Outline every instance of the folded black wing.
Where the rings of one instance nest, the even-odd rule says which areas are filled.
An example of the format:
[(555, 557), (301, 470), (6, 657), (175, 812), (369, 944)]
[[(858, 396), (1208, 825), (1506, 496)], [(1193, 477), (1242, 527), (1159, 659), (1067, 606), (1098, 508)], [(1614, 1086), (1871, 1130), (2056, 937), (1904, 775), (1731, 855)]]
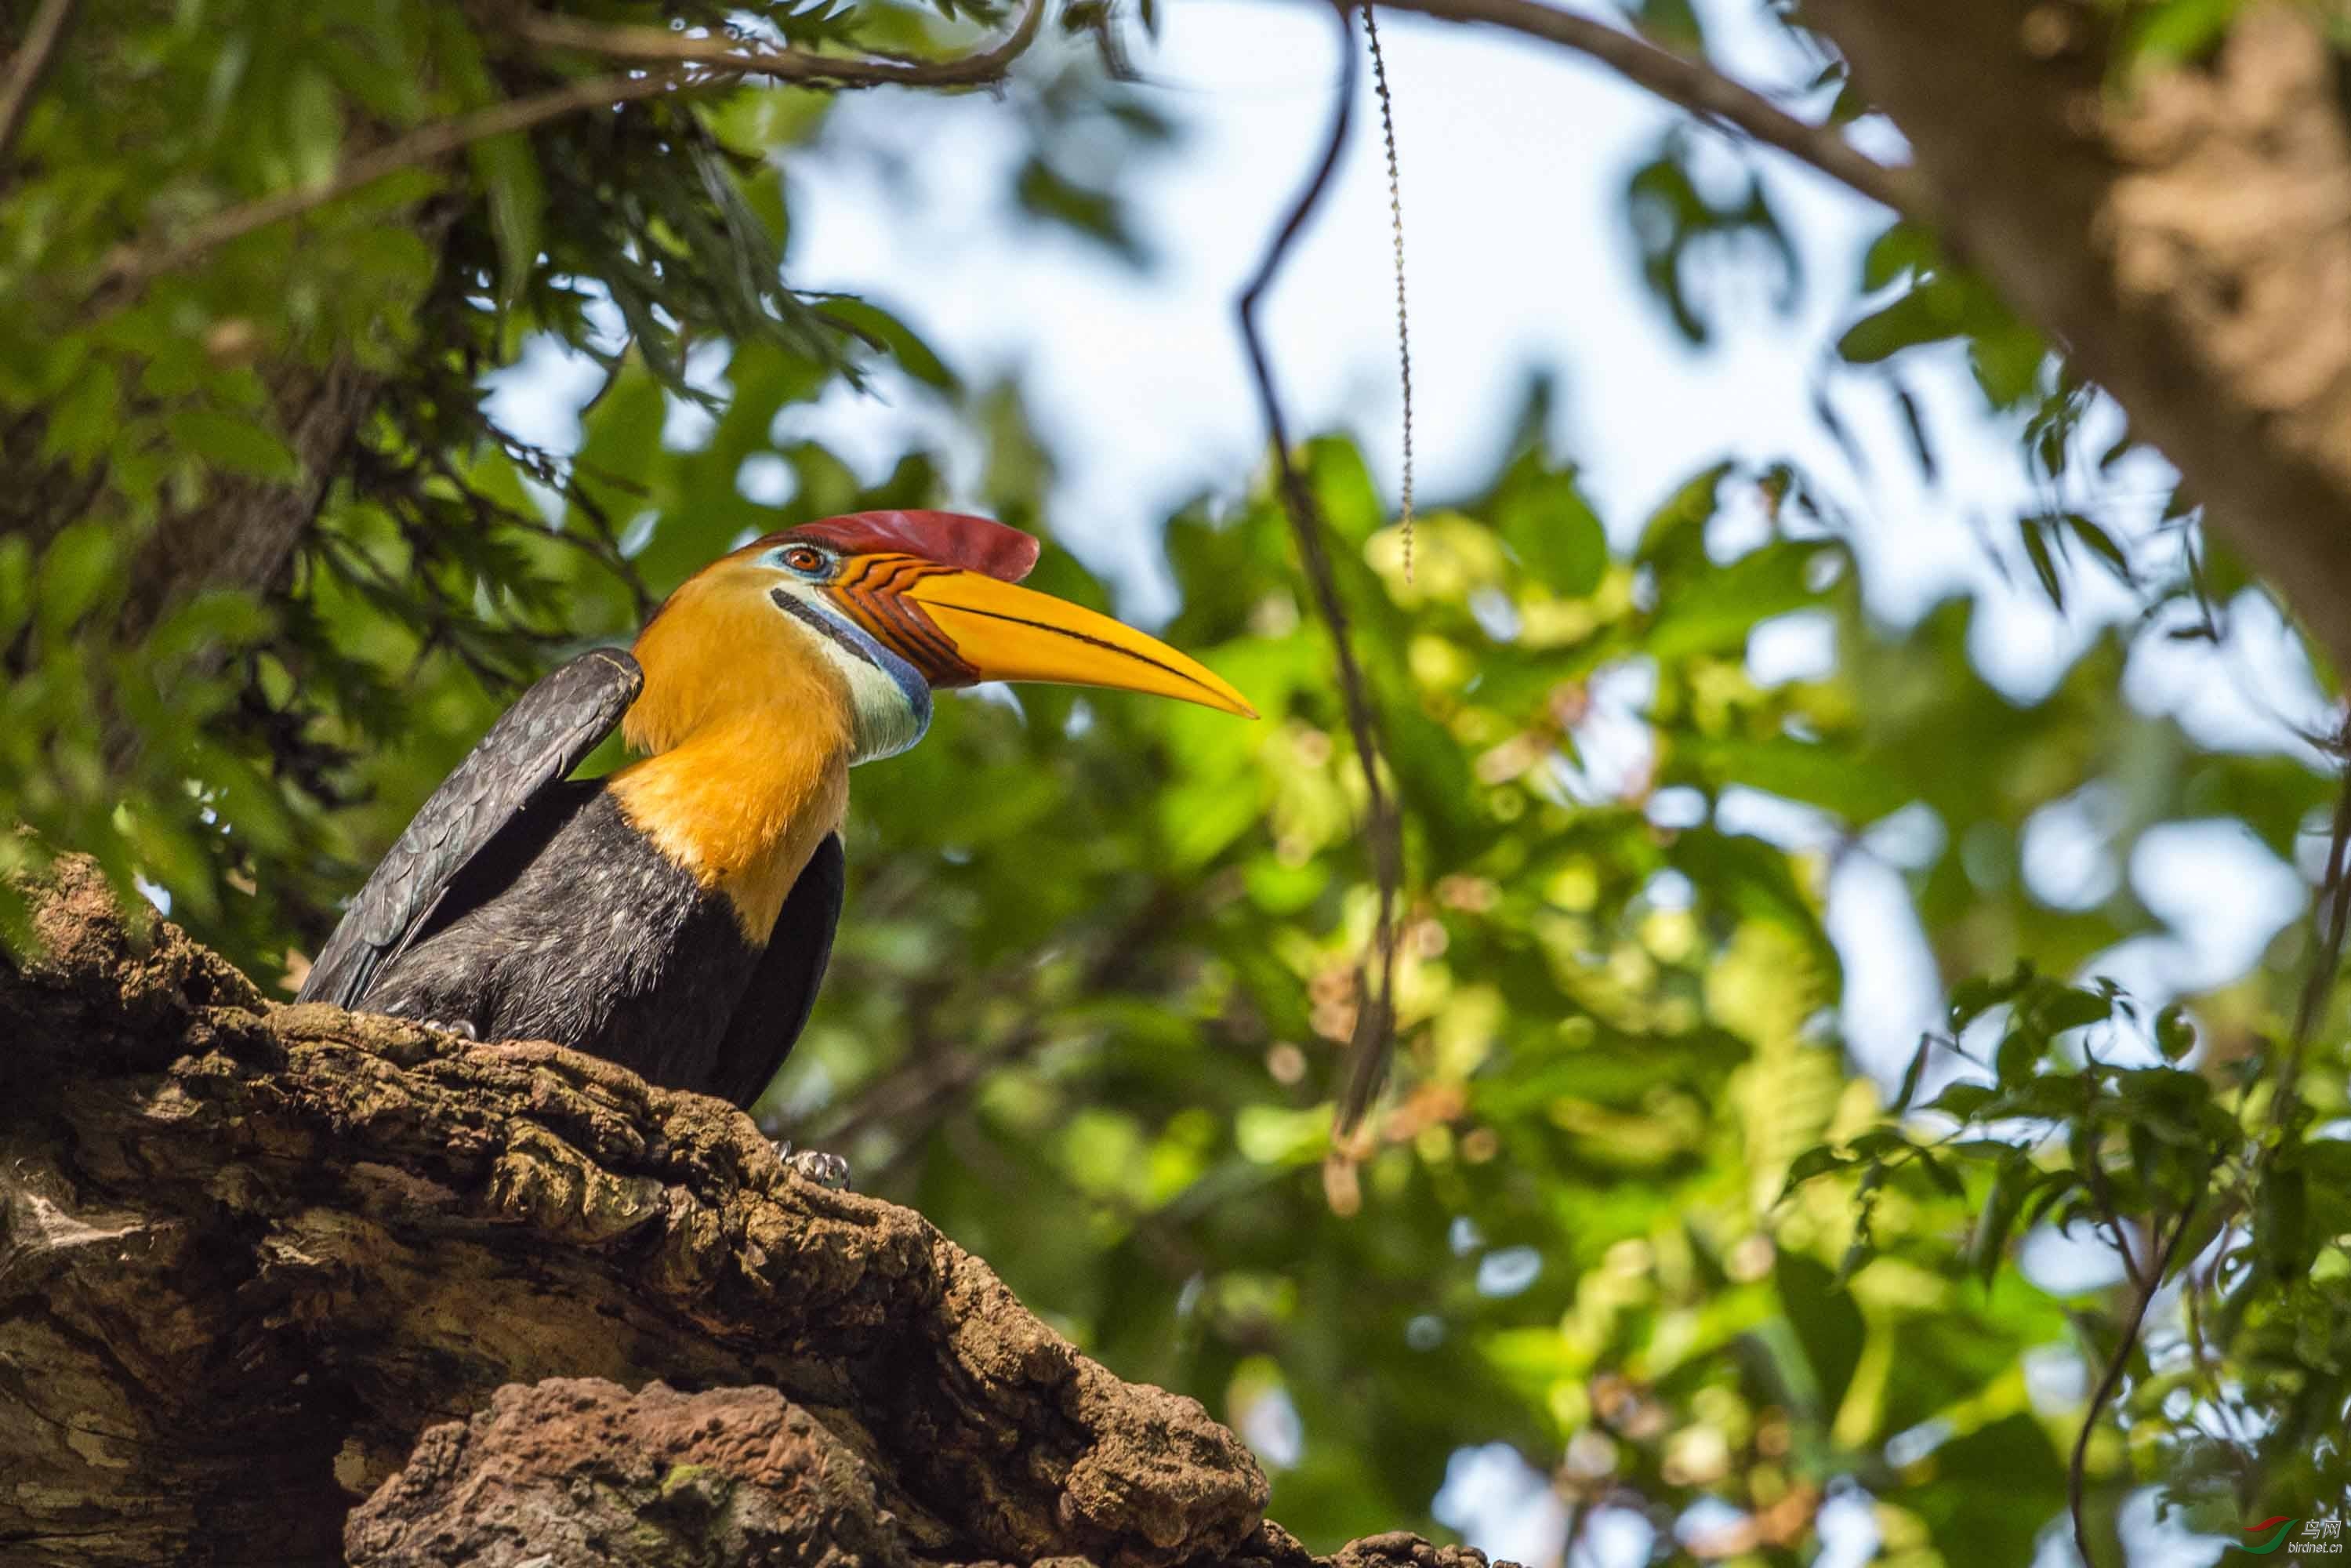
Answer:
[(826, 970), (843, 900), (846, 862), (841, 838), (834, 832), (820, 841), (786, 898), (766, 948), (731, 1021), (713, 1078), (713, 1091), (746, 1109), (763, 1092), (805, 1027)]
[(362, 1000), (379, 971), (405, 945), (457, 874), (539, 790), (563, 779), (612, 730), (642, 688), (643, 674), (627, 652), (600, 648), (572, 660), (538, 681), (505, 714), (427, 800), (363, 886), (308, 974), (297, 999), (351, 1007)]

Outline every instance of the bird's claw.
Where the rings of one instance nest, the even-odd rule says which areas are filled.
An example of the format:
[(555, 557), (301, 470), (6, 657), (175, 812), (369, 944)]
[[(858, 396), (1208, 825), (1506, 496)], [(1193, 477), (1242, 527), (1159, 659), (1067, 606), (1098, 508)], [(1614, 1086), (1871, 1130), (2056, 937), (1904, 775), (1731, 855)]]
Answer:
[(478, 1042), (479, 1037), (475, 1027), (470, 1019), (461, 1018), (448, 1020), (434, 1019), (420, 1019), (421, 1027), (455, 1035)]
[(775, 1146), (784, 1165), (805, 1180), (830, 1190), (846, 1190), (850, 1186), (851, 1169), (846, 1160), (838, 1155), (815, 1149), (794, 1150), (789, 1141), (778, 1141)]

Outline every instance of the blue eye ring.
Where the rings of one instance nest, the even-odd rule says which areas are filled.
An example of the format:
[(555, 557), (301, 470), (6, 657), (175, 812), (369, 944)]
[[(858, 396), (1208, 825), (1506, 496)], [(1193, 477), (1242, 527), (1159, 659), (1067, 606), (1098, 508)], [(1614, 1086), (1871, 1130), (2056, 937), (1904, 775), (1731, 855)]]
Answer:
[(821, 581), (832, 576), (837, 567), (837, 560), (830, 552), (816, 545), (804, 542), (794, 542), (781, 546), (771, 553), (769, 559), (773, 564), (804, 580)]

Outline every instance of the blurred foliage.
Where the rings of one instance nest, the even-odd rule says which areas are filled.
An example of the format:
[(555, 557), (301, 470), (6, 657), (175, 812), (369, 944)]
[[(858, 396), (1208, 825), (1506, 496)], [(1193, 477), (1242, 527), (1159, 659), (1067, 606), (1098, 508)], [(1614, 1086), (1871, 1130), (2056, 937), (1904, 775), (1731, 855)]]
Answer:
[[(1865, 613), (1854, 528), (1805, 472), (1729, 459), (1694, 473), (1646, 519), (1602, 517), (1569, 460), (1530, 434), (1481, 488), (1423, 516), (1413, 578), (1360, 454), (1335, 438), (1306, 451), (1378, 698), (1409, 845), (1397, 1082), (1352, 1176), (1326, 1176), (1331, 1106), (1374, 903), (1357, 826), (1365, 793), (1280, 517), (1263, 492), (1185, 508), (1164, 535), (1181, 607), (1165, 632), (1250, 694), (1265, 721), (1049, 688), (945, 702), (924, 745), (856, 775), (849, 915), (816, 1021), (760, 1112), (774, 1130), (849, 1155), (867, 1188), (914, 1202), (1116, 1371), (1196, 1393), (1259, 1444), (1281, 1520), (1317, 1543), (1428, 1520), (1454, 1455), (1507, 1442), (1589, 1523), (1612, 1512), (1647, 1521), (1660, 1558), (1807, 1563), (1833, 1502), (1874, 1521), (1878, 1562), (2022, 1564), (2058, 1522), (2088, 1389), (2119, 1355), (2120, 1392), (2087, 1451), (2091, 1529), (2105, 1563), (2125, 1495), (2159, 1479), (2209, 1531), (2343, 1495), (2350, 1208), (2341, 1007), (2291, 1026), (2314, 947), (2297, 924), (2249, 971), (2203, 996), (2132, 999), (2095, 978), (2102, 955), (2164, 928), (2119, 873), (2084, 895), (2051, 886), (2033, 848), (2064, 821), (2117, 868), (2166, 829), (2233, 833), (2297, 864), (2335, 786), (2304, 757), (2220, 750), (2124, 699), (2125, 668), (2149, 642), (2226, 639), (2256, 585), (2200, 541), (2191, 497), (2165, 507), (2155, 541), (2118, 537), (2081, 500), (2132, 454), (2080, 452), (2096, 395), (1928, 235), (1894, 227), (1861, 260), (1833, 371), (1883, 389), (1929, 480), (1938, 454), (1910, 383), (1920, 357), (1959, 350), (2050, 503), (2015, 519), (2014, 560), (2058, 603), (2103, 573), (2137, 605), (2030, 703), (1990, 685), (1968, 654), (1985, 606), (1955, 597), (1899, 629)], [(0, 509), (0, 813), (102, 861), (268, 983), (298, 967), (377, 853), (528, 676), (583, 644), (626, 637), (663, 592), (749, 531), (858, 507), (961, 502), (1050, 535), (1053, 466), (1011, 384), (973, 387), (882, 305), (790, 287), (785, 169), (835, 155), (824, 94), (739, 85), (574, 119), (391, 179), (123, 287), (110, 267), (241, 202), (311, 187), (394, 132), (593, 69), (500, 36), (495, 11), (429, 0), (131, 0), (86, 11), (20, 131), (0, 214), (0, 436), (19, 482)], [(1118, 80), (1115, 14), (1097, 6), (1021, 64), (1000, 110), (1023, 134), (1004, 208), (1136, 262), (1137, 163), (1174, 133)], [(1740, 287), (1785, 309), (1800, 276), (1763, 185), (1677, 131), (1625, 184), (1640, 274), (1692, 342), (1735, 320)], [(1851, 1057), (1843, 961), (1823, 922), (1831, 878), (1865, 863), (1901, 884), (1953, 998), (1950, 1023), (1905, 1067)], [(908, 451), (876, 482), (789, 416), (886, 363), (954, 415), (984, 460), (976, 489), (950, 489), (942, 455)], [(732, 16), (800, 45), (936, 55), (1001, 20), (991, 10), (670, 5), (689, 23)], [(576, 453), (535, 451), (487, 419), (482, 377), (559, 345), (595, 367)], [(301, 496), (282, 559), (177, 561), (173, 538)], [(2114, 1252), (2168, 1282), (2135, 1346), (2123, 1334), (2139, 1283), (2022, 1270), (2021, 1251)], [(363, 387), (364, 417), (303, 466), (322, 376)], [(1106, 589), (1057, 549), (1031, 580), (1105, 607)], [(1704, 44), (1691, 6), (1649, 0), (1638, 18), (1682, 48)], [(1819, 653), (1794, 676), (1750, 655), (1792, 640)], [(656, 21), (652, 5), (580, 5), (597, 21)]]

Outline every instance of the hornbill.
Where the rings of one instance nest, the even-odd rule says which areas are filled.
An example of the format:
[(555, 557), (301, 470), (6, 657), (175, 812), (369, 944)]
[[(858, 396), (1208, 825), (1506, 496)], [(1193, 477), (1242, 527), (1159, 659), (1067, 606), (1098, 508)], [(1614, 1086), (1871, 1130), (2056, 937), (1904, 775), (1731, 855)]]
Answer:
[[(934, 691), (991, 680), (1063, 683), (1155, 693), (1254, 718), (1236, 689), (1186, 655), (1104, 616), (1018, 585), (1038, 559), (1036, 538), (989, 519), (940, 512), (893, 510), (831, 517), (770, 534), (720, 559), (675, 590), (625, 651), (601, 648), (574, 658), (529, 688), (430, 797), (354, 899), (300, 987), (299, 998), (408, 1017), (487, 1040), (547, 1040), (612, 1059), (655, 1082), (751, 1104), (802, 1030), (828, 961), (843, 894), (842, 826), (851, 766), (903, 752), (926, 731)], [(641, 758), (598, 779), (568, 778), (616, 725)]]

